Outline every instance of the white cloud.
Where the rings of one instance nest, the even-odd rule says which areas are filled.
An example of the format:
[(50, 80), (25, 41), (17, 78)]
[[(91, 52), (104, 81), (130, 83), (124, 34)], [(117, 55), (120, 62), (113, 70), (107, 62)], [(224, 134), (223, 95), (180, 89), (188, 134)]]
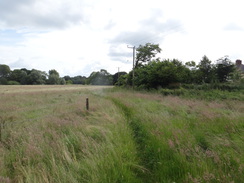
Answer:
[(132, 69), (132, 50), (127, 48), (127, 44), (138, 45), (148, 42), (159, 43), (163, 51), (160, 57), (167, 58), (177, 58), (183, 61), (187, 61), (192, 60), (199, 61), (203, 55), (206, 55), (213, 61), (225, 55), (229, 55), (232, 60), (244, 58), (241, 44), (244, 40), (243, 32), (244, 24), (241, 17), (244, 17), (241, 0), (217, 0), (213, 1), (207, 0), (203, 1), (187, 0), (183, 1), (179, 0), (173, 0), (169, 1), (163, 0), (140, 1), (138, 0), (133, 1), (125, 0), (121, 1), (103, 0), (72, 0), (68, 1), (62, 0), (45, 0), (41, 1), (33, 0), (9, 0), (0, 2), (0, 63), (9, 64), (12, 68), (20, 67), (33, 68), (46, 71), (52, 69), (56, 69), (62, 76), (67, 75), (73, 76), (78, 75), (84, 75), (88, 76), (92, 71), (96, 71), (102, 69), (106, 69), (111, 73), (115, 73), (118, 69), (128, 71)]

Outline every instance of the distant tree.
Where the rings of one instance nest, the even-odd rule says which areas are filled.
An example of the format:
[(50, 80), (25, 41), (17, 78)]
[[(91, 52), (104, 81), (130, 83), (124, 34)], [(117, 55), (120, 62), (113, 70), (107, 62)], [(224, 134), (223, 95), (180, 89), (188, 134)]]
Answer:
[(142, 67), (136, 68), (135, 71), (135, 86), (148, 89), (152, 88), (165, 87), (169, 86), (171, 84), (181, 83), (185, 83), (189, 81), (190, 73), (190, 72), (189, 68), (185, 67), (180, 61), (176, 59), (170, 60), (165, 60), (161, 61), (158, 59), (150, 62)]
[(52, 85), (56, 85), (60, 84), (60, 80), (59, 76), (55, 74), (52, 74), (48, 76), (48, 80), (47, 83)]
[(96, 85), (112, 85), (113, 80), (112, 75), (107, 72), (107, 70), (103, 69), (102, 69), (98, 72), (92, 72), (90, 76), (87, 79), (87, 84)]
[(116, 83), (117, 86), (128, 86), (129, 85), (128, 82), (128, 78), (130, 73), (128, 74), (127, 74), (120, 76), (117, 82)]
[(118, 72), (114, 74), (113, 77), (113, 85), (115, 85), (118, 81), (120, 76), (121, 78), (122, 76), (128, 74), (125, 72)]
[(198, 65), (197, 64), (198, 72), (196, 74), (198, 75), (196, 76), (200, 82), (209, 83), (215, 79), (214, 73), (213, 66), (211, 63), (211, 59), (210, 61), (206, 55), (205, 54), (202, 58), (202, 59)]
[(0, 77), (0, 85), (7, 85), (8, 84), (8, 80), (6, 78), (2, 77)]
[(59, 78), (59, 73), (54, 69), (50, 70), (49, 71), (49, 75), (57, 75)]
[(60, 83), (61, 85), (65, 85), (66, 83), (66, 82), (64, 78), (60, 78)]
[(7, 78), (10, 74), (11, 71), (9, 66), (8, 65), (0, 64), (0, 78), (3, 78), (7, 79)]
[(74, 76), (76, 77), (72, 77), (71, 80), (73, 84), (86, 84), (86, 77), (84, 76)]
[(60, 79), (59, 74), (54, 68), (53, 70), (49, 70), (48, 80), (48, 84), (54, 84), (52, 85), (59, 84), (60, 84)]
[(147, 43), (145, 45), (141, 45), (136, 49), (137, 53), (136, 52), (135, 68), (141, 66), (143, 62), (144, 63), (151, 61), (156, 55), (156, 54), (161, 52), (162, 51), (160, 47), (159, 48), (159, 44), (155, 44)]
[(25, 71), (18, 69), (13, 70), (10, 74), (9, 79), (9, 80), (14, 81), (15, 81), (21, 84), (25, 84), (26, 80), (27, 74)]
[(190, 68), (195, 68), (196, 67), (196, 63), (193, 61), (189, 61), (185, 63), (186, 66)]
[(68, 86), (69, 85), (73, 84), (72, 80), (65, 80), (65, 82)]
[(78, 76), (72, 77), (68, 76), (64, 76), (64, 78), (66, 82), (66, 84), (86, 84), (86, 79), (88, 79), (84, 76)]
[(216, 68), (216, 72), (217, 76), (219, 82), (225, 82), (227, 81), (229, 76), (235, 71), (235, 66), (228, 57), (229, 56), (225, 56), (217, 60)]
[(26, 73), (28, 76), (31, 72), (32, 71), (25, 68), (21, 68), (23, 69), (19, 69), (21, 70), (25, 72), (26, 72)]
[(41, 71), (33, 69), (32, 69), (30, 74), (27, 77), (27, 84), (31, 84), (35, 85), (46, 84), (47, 76), (46, 72)]
[(71, 77), (69, 76), (64, 76), (63, 79), (64, 77), (65, 81), (71, 80)]

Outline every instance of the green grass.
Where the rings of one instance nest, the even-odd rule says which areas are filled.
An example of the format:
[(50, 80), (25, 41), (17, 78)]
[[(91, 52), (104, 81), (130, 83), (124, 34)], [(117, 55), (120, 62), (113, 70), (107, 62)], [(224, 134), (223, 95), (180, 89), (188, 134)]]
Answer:
[(167, 97), (163, 97), (157, 94), (124, 92), (122, 94), (114, 93), (116, 100), (123, 104), (123, 111), (126, 105), (133, 113), (132, 121), (136, 123), (135, 134), (139, 125), (139, 135), (143, 140), (137, 142), (139, 145), (138, 151), (140, 151), (142, 163), (148, 170), (145, 177), (146, 182), (210, 182), (232, 182), (230, 181), (240, 182), (244, 180), (242, 167), (244, 162), (243, 155), (244, 145), (243, 141), (244, 131), (243, 125), (244, 119), (242, 102), (232, 101), (214, 102), (183, 99), (171, 96)]
[[(182, 98), (175, 96), (165, 96), (158, 94), (136, 92), (118, 89), (109, 89), (101, 87), (59, 86), (0, 86), (0, 121), (2, 126), (0, 148), (0, 182), (105, 182), (203, 182), (242, 182), (244, 178), (244, 106), (241, 100), (228, 98), (224, 100), (216, 100), (212, 101)], [(90, 111), (85, 110), (85, 101), (88, 96), (90, 103)]]
[(183, 89), (160, 89), (159, 91), (162, 95), (167, 96), (180, 96), (184, 98), (193, 99), (208, 100), (206, 101), (218, 100), (220, 101), (228, 99), (231, 100), (244, 101), (244, 90), (238, 91), (227, 91), (215, 90), (213, 89), (205, 91), (205, 90), (186, 89), (181, 88)]

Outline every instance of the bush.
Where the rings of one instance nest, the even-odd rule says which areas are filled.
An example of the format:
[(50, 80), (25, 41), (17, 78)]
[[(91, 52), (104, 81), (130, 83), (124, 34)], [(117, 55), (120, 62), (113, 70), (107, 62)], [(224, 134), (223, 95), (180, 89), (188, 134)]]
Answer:
[(8, 82), (6, 78), (0, 77), (0, 84), (3, 85), (7, 85)]
[(8, 81), (8, 83), (6, 84), (11, 85), (20, 85), (20, 83), (16, 81)]

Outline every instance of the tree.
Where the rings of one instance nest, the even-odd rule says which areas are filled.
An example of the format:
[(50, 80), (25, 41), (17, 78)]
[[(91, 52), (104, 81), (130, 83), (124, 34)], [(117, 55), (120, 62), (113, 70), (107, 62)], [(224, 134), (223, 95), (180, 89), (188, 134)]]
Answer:
[(30, 74), (27, 77), (27, 84), (39, 85), (40, 84), (45, 84), (46, 82), (47, 75), (46, 72), (41, 71), (33, 69), (32, 69)]
[(86, 77), (84, 76), (74, 76), (76, 77), (72, 77), (71, 80), (73, 84), (84, 84), (82, 85), (86, 84)]
[(160, 61), (159, 59), (150, 62), (142, 67), (139, 67), (135, 69), (135, 86), (142, 88), (146, 88), (148, 89), (152, 88), (165, 87), (169, 86), (170, 84), (185, 83), (189, 81), (190, 73), (190, 69), (185, 66), (178, 60), (177, 59)]
[(23, 69), (19, 69), (21, 70), (25, 72), (26, 72), (26, 73), (28, 76), (31, 72), (32, 71), (25, 68), (21, 68)]
[(59, 84), (60, 84), (60, 79), (59, 74), (54, 68), (53, 70), (49, 70), (48, 83), (49, 84), (54, 84), (52, 85)]
[(59, 73), (54, 69), (50, 70), (49, 71), (49, 75), (57, 75), (59, 78)]
[(225, 56), (217, 60), (216, 68), (216, 72), (217, 76), (219, 82), (226, 82), (231, 73), (233, 73), (235, 69), (235, 66), (228, 57), (229, 56)]
[(96, 72), (92, 72), (90, 76), (89, 76), (87, 80), (87, 84), (96, 85), (112, 85), (112, 81), (113, 81), (112, 75), (107, 72), (106, 70), (102, 69), (100, 71)]
[(66, 82), (66, 84), (84, 84), (82, 85), (86, 84), (86, 79), (88, 79), (84, 76), (78, 76), (72, 77), (68, 76), (64, 76), (64, 78)]
[(118, 82), (120, 77), (127, 74), (126, 72), (118, 72), (114, 74), (113, 77), (113, 85), (114, 85)]
[(27, 73), (25, 71), (18, 69), (13, 70), (10, 74), (9, 79), (9, 80), (14, 81), (15, 81), (21, 84), (25, 84), (26, 76), (27, 78)]
[(0, 64), (0, 78), (5, 78), (6, 80), (9, 75), (11, 71), (8, 65)]
[(199, 78), (200, 82), (209, 83), (215, 79), (214, 76), (213, 67), (211, 63), (211, 59), (210, 61), (206, 55), (205, 54), (202, 58), (202, 59), (198, 65), (197, 64), (198, 69), (199, 69), (197, 73), (197, 77)]
[(160, 49), (159, 44), (155, 44), (147, 43), (145, 45), (141, 45), (135, 50), (137, 51), (135, 63), (135, 68), (141, 66), (143, 62), (144, 63), (151, 61), (156, 55), (156, 54), (161, 52), (161, 47)]
[(195, 68), (196, 64), (194, 61), (189, 61), (184, 64), (189, 68)]
[(3, 77), (0, 77), (0, 84), (3, 85), (7, 85), (8, 83), (7, 79)]

